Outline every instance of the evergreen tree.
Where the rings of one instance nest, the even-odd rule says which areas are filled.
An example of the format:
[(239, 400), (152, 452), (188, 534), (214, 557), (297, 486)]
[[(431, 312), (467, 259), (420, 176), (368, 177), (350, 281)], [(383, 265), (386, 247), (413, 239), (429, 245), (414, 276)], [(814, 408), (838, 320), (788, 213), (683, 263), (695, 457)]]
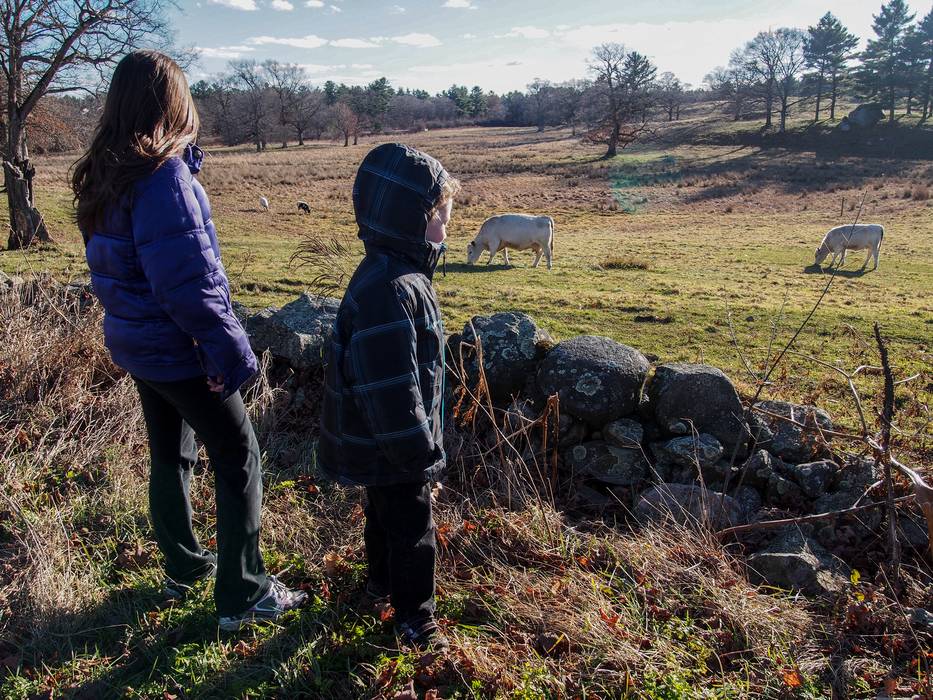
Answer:
[(475, 86), (470, 90), (469, 107), (469, 115), (476, 117), (485, 113), (487, 109), (487, 98), (481, 87)]
[(834, 119), (839, 80), (845, 70), (847, 61), (851, 58), (852, 50), (858, 45), (858, 37), (850, 33), (844, 25), (831, 13), (827, 12), (820, 20), (816, 26), (809, 26), (805, 48), (805, 55), (807, 66), (814, 69), (817, 86), (815, 113), (815, 121), (820, 120), (821, 104), (824, 88), (827, 78), (830, 82), (831, 92), (830, 119)]
[(873, 28), (876, 38), (869, 40), (868, 45), (862, 56), (862, 67), (859, 78), (862, 93), (866, 96), (879, 99), (889, 112), (889, 120), (893, 122), (897, 98), (904, 85), (907, 72), (905, 42), (909, 27), (915, 15), (910, 12), (905, 0), (889, 0), (874, 17)]
[(911, 41), (909, 47), (910, 52), (919, 64), (919, 69), (916, 76), (916, 90), (917, 96), (920, 101), (922, 119), (927, 119), (933, 115), (933, 64), (933, 8), (929, 13), (919, 22), (911, 36)]

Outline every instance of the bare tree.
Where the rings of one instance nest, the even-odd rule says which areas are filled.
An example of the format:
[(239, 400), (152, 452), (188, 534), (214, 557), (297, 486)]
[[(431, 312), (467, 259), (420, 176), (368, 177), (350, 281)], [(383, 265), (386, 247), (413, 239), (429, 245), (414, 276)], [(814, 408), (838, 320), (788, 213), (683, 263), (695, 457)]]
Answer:
[[(261, 67), (267, 79), (268, 84), (276, 96), (279, 113), (279, 124), (283, 127), (293, 124), (297, 105), (299, 91), (306, 83), (305, 69), (296, 64), (281, 63), (271, 59), (262, 63)], [(286, 133), (283, 129), (282, 148), (287, 148), (287, 138)]]
[(673, 121), (679, 119), (680, 109), (686, 99), (685, 87), (677, 77), (671, 72), (666, 72), (661, 74), (657, 84), (658, 92), (658, 98), (662, 106), (665, 110), (669, 121)]
[(747, 44), (742, 54), (742, 59), (748, 72), (752, 74), (761, 85), (764, 91), (766, 121), (764, 126), (766, 130), (772, 126), (773, 108), (780, 58), (779, 38), (776, 32), (770, 30), (765, 32), (761, 32)]
[(572, 136), (576, 136), (576, 127), (583, 109), (585, 95), (590, 86), (590, 81), (574, 79), (561, 84), (555, 87), (560, 117), (563, 122), (571, 124)]
[(349, 146), (349, 140), (350, 136), (354, 136), (354, 146), (357, 142), (360, 125), (360, 117), (347, 102), (340, 101), (334, 105), (332, 112), (332, 123), (336, 132), (344, 138), (344, 147)]
[(552, 91), (551, 82), (537, 78), (527, 86), (529, 96), (534, 106), (537, 129), (540, 132), (544, 131)]
[(267, 90), (269, 86), (265, 78), (263, 68), (254, 60), (230, 61), (233, 81), (243, 98), (249, 126), (250, 135), (258, 151), (264, 150), (266, 146), (268, 125), (267, 124)]
[(320, 135), (322, 128), (323, 121), (321, 117), (324, 113), (326, 105), (324, 93), (320, 90), (304, 84), (299, 87), (296, 93), (294, 103), (289, 122), (295, 131), (298, 145), (304, 145), (304, 139), (308, 132), (316, 129), (316, 133)]
[(607, 144), (606, 158), (616, 156), (620, 144), (623, 149), (648, 130), (647, 121), (647, 111), (652, 102), (651, 88), (657, 71), (648, 58), (634, 51), (628, 52), (622, 44), (608, 43), (595, 48), (589, 67), (595, 78), (593, 90), (593, 127), (588, 136), (589, 140)]
[(112, 64), (129, 50), (147, 44), (164, 45), (169, 35), (163, 12), (169, 3), (162, 0), (0, 0), (0, 22), (3, 34), (0, 44), (0, 66), (6, 89), (5, 136), (3, 147), (4, 188), (7, 195), (10, 219), (9, 249), (27, 247), (36, 240), (49, 241), (50, 237), (42, 216), (36, 207), (33, 183), (34, 169), (29, 160), (27, 120), (42, 98), (51, 94), (88, 90)]
[(780, 103), (780, 131), (784, 133), (792, 98), (795, 93), (799, 76), (806, 63), (805, 47), (806, 43), (806, 35), (798, 29), (782, 28), (774, 32), (776, 39), (776, 81), (777, 93)]

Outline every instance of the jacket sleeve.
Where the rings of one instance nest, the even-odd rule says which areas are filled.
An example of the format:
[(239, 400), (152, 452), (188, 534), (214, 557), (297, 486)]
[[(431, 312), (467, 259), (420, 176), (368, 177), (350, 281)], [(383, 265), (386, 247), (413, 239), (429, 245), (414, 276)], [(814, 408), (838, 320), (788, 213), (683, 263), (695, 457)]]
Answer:
[(348, 294), (350, 304), (355, 306), (355, 315), (349, 349), (355, 399), (381, 452), (387, 461), (408, 471), (419, 471), (437, 457), (437, 450), (421, 396), (418, 369), (416, 321), (408, 304), (400, 298), (396, 289), (382, 288), (379, 293), (368, 293), (363, 304)]
[(132, 210), (133, 235), (140, 266), (160, 307), (198, 346), (199, 355), (207, 359), (206, 373), (218, 372), (224, 379), (224, 397), (229, 396), (255, 373), (258, 365), (244, 330), (232, 311), (227, 280), (202, 217), (201, 209), (190, 184), (179, 178), (157, 175), (157, 180), (135, 195)]

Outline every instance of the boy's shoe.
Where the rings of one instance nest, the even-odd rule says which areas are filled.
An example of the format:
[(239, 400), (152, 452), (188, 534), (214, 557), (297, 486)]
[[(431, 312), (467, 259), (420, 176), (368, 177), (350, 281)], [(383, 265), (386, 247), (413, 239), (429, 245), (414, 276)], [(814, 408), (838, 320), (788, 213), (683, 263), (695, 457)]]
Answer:
[(376, 600), (387, 598), (390, 596), (390, 590), (388, 587), (376, 582), (372, 579), (368, 579), (364, 588), (364, 593), (366, 596)]
[(397, 632), (404, 645), (410, 646), (419, 651), (436, 650), (440, 651), (445, 650), (449, 647), (449, 642), (440, 630), (434, 617), (430, 616), (402, 623), (397, 628)]
[(194, 580), (190, 582), (184, 582), (176, 580), (171, 577), (166, 575), (163, 581), (163, 594), (167, 599), (178, 601), (184, 600), (198, 583), (216, 575), (216, 564), (211, 564), (210, 569)]
[(273, 575), (268, 576), (271, 585), (266, 595), (244, 612), (233, 616), (220, 616), (219, 621), (219, 628), (225, 631), (235, 631), (256, 621), (272, 621), (278, 619), (286, 612), (298, 607), (306, 601), (307, 595), (304, 591), (289, 589)]

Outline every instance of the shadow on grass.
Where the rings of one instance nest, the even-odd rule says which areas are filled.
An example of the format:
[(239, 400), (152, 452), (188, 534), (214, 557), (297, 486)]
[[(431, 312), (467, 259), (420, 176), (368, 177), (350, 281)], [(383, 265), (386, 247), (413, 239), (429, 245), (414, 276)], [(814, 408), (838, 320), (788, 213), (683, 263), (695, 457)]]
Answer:
[[(872, 271), (870, 268), (859, 268), (855, 269), (844, 269), (835, 271), (836, 277), (849, 278), (859, 278)], [(820, 265), (816, 264), (812, 264), (803, 268), (804, 274), (833, 274), (833, 269), (829, 267), (824, 268)]]
[(98, 627), (71, 636), (69, 653), (89, 654), (113, 660), (107, 670), (93, 679), (67, 689), (66, 697), (93, 699), (124, 697), (129, 688), (144, 696), (180, 693), (180, 697), (309, 697), (356, 698), (360, 687), (371, 681), (364, 669), (372, 669), (391, 649), (394, 639), (373, 616), (367, 614), (362, 601), (331, 603), (316, 597), (306, 606), (287, 615), (281, 624), (260, 626), (235, 633), (220, 632), (209, 595), (178, 609), (178, 617), (164, 627), (150, 623), (150, 612), (159, 609), (156, 596), (150, 592), (134, 596), (137, 601), (126, 601), (126, 590), (120, 603), (108, 597), (96, 610), (97, 620), (108, 605), (137, 602), (132, 611), (103, 638)]
[(479, 263), (472, 265), (465, 263), (447, 263), (446, 268), (447, 272), (470, 273), (486, 273), (498, 271), (514, 269), (516, 265), (494, 264), (487, 265), (484, 263)]

